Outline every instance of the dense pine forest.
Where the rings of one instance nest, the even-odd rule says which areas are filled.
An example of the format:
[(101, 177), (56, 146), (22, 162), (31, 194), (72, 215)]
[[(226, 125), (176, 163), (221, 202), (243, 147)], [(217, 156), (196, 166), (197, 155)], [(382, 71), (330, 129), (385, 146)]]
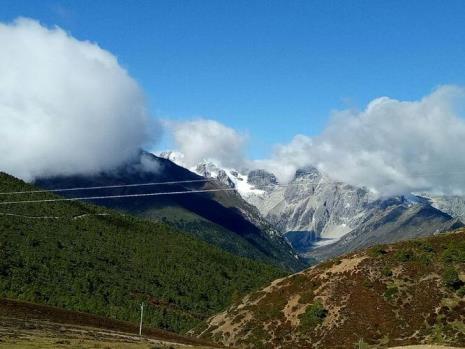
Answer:
[[(0, 297), (19, 299), (62, 307), (66, 309), (83, 311), (118, 319), (136, 321), (139, 316), (139, 303), (144, 302), (148, 305), (145, 319), (150, 325), (182, 333), (195, 326), (207, 317), (223, 309), (240, 296), (284, 274), (282, 270), (270, 265), (233, 255), (178, 231), (161, 222), (151, 222), (99, 207), (78, 202), (58, 202), (5, 205), (1, 203), (20, 200), (52, 199), (59, 197), (50, 193), (18, 194), (0, 196)], [(6, 174), (0, 173), (0, 193), (38, 189)]]

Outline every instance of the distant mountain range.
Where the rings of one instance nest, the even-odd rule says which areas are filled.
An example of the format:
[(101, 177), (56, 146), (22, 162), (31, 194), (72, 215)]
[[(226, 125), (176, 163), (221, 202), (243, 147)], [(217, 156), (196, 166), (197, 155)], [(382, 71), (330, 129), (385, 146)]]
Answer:
[[(264, 170), (239, 171), (234, 169), (224, 169), (207, 160), (189, 169), (204, 177), (216, 179), (225, 185), (236, 189), (243, 199), (257, 208), (266, 220), (286, 238), (300, 255), (312, 259), (320, 260), (375, 244), (393, 242), (420, 236), (427, 236), (462, 226), (461, 218), (465, 217), (465, 197), (429, 196), (425, 194), (383, 198), (379, 198), (365, 189), (334, 180), (330, 175), (322, 173), (312, 166), (297, 170), (293, 179), (285, 185), (278, 183), (275, 175)], [(159, 155), (183, 165), (183, 155), (176, 152), (164, 152)]]
[[(92, 194), (112, 195), (119, 194), (208, 189), (235, 189), (235, 191), (223, 191), (180, 195), (104, 200), (96, 203), (151, 219), (162, 220), (184, 231), (235, 254), (272, 263), (294, 271), (303, 268), (306, 263), (312, 263), (379, 243), (387, 243), (422, 236), (427, 236), (463, 226), (461, 219), (465, 212), (465, 199), (458, 197), (432, 196), (427, 194), (380, 198), (365, 189), (335, 180), (313, 167), (308, 167), (297, 170), (293, 179), (285, 185), (280, 184), (274, 174), (260, 169), (246, 171), (220, 167), (210, 161), (204, 161), (191, 168), (184, 167), (183, 155), (177, 152), (164, 152), (158, 156), (142, 151), (138, 159), (113, 171), (91, 176), (72, 176), (37, 179), (36, 184), (45, 188), (79, 187), (137, 183), (210, 179), (206, 182), (181, 183), (148, 187), (115, 188), (95, 190)], [(89, 193), (80, 191), (62, 194), (84, 196)]]

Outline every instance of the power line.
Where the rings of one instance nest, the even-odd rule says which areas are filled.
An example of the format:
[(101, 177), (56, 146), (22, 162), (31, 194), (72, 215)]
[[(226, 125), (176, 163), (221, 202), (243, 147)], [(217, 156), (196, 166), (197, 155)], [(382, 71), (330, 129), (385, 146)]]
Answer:
[(187, 183), (206, 182), (214, 180), (212, 179), (199, 179), (195, 180), (170, 181), (162, 182), (155, 182), (141, 183), (131, 184), (111, 185), (103, 186), (81, 187), (63, 188), (59, 189), (41, 190), (26, 191), (6, 192), (0, 192), (0, 195), (4, 195), (27, 194), (34, 193), (57, 192), (71, 191), (92, 190), (103, 189), (120, 188), (127, 187), (150, 186), (163, 185), (180, 184)]
[[(77, 187), (54, 189), (46, 189), (26, 191), (4, 192), (0, 192), (0, 195), (8, 195), (31, 194), (42, 193), (55, 192), (78, 191), (90, 190), (107, 189), (130, 187), (150, 186), (163, 185), (181, 184), (190, 183), (208, 182), (219, 181), (215, 178), (208, 178), (210, 179), (188, 180), (177, 181), (155, 182), (141, 183), (129, 184), (113, 185), (101, 186), (81, 187)], [(334, 185), (349, 184), (339, 181), (334, 181), (332, 182), (306, 182), (303, 184), (316, 185)], [(299, 183), (291, 183), (289, 184), (278, 184), (272, 185), (275, 187), (286, 187), (301, 184)]]
[[(172, 181), (158, 182), (153, 182), (129, 184), (111, 185), (102, 186), (80, 187), (63, 188), (53, 189), (46, 189), (26, 191), (4, 192), (0, 192), (0, 195), (12, 195), (29, 194), (53, 192), (58, 192), (81, 191), (89, 190), (108, 189), (138, 187), (164, 185), (181, 184), (192, 183), (204, 183), (219, 180), (216, 178), (205, 178), (203, 179)], [(304, 183), (294, 182), (286, 184), (273, 184), (272, 187), (285, 188), (291, 186), (297, 186), (300, 184), (320, 186), (327, 185), (333, 186), (346, 185), (352, 186), (356, 188), (364, 188), (341, 181), (334, 180), (327, 182), (323, 181), (317, 182), (306, 182)], [(465, 171), (452, 171), (448, 172), (432, 172), (418, 173), (410, 175), (412, 177), (432, 176), (450, 174), (460, 174), (465, 173)], [(263, 189), (255, 188), (259, 191)]]
[(20, 204), (57, 202), (64, 201), (94, 200), (109, 199), (121, 198), (136, 197), (163, 196), (161, 195), (178, 195), (182, 194), (203, 193), (211, 192), (228, 191), (233, 191), (237, 189), (231, 188), (223, 188), (221, 189), (214, 189), (194, 190), (171, 192), (144, 193), (136, 194), (124, 194), (120, 195), (100, 196), (79, 197), (71, 198), (45, 199), (39, 200), (28, 200), (18, 201), (0, 202), (0, 205), (7, 205)]

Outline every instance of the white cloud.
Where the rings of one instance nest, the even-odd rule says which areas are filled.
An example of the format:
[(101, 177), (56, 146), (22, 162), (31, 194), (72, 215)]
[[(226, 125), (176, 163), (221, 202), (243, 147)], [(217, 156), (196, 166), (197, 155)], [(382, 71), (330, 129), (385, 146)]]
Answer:
[(290, 143), (277, 145), (274, 150), (273, 155), (270, 159), (256, 160), (252, 162), (252, 167), (264, 169), (275, 174), (281, 183), (286, 183), (292, 180), (294, 177), (296, 170), (303, 167), (311, 165), (311, 158), (309, 152), (313, 144), (313, 140), (309, 137), (299, 134), (294, 137)]
[(203, 119), (197, 119), (197, 120), (181, 122), (169, 122), (168, 126), (171, 130), (177, 149), (184, 155), (183, 161), (188, 167), (193, 166), (204, 160), (209, 160), (214, 162), (221, 166), (228, 167), (242, 167), (244, 159), (244, 149), (246, 142), (246, 137), (233, 129), (213, 120)]
[(18, 19), (13, 23), (0, 25), (0, 169), (29, 181), (37, 176), (64, 174), (89, 173), (113, 168), (133, 156), (148, 139), (148, 119), (143, 93), (137, 84), (119, 64), (114, 56), (93, 43), (77, 40), (57, 27), (49, 29), (30, 19)]
[(230, 128), (211, 120), (200, 120), (176, 124), (173, 130), (175, 140), (179, 150), (185, 154), (185, 160), (191, 166), (204, 159), (210, 159), (223, 166), (258, 168), (263, 168), (273, 172), (283, 184), (292, 179), (297, 169), (307, 166), (315, 166), (332, 177), (354, 185), (365, 186), (382, 195), (389, 195), (420, 191), (428, 191), (447, 194), (465, 194), (465, 121), (460, 114), (465, 104), (465, 89), (454, 86), (442, 86), (418, 101), (401, 101), (386, 97), (378, 98), (369, 103), (363, 111), (347, 110), (334, 112), (328, 126), (321, 135), (314, 137), (298, 135), (289, 143), (276, 146), (272, 156), (268, 159), (251, 161), (244, 158), (245, 137)]
[(386, 195), (426, 190), (442, 193), (465, 194), (465, 121), (459, 114), (465, 100), (465, 89), (453, 86), (444, 86), (418, 101), (400, 101), (386, 97), (375, 99), (362, 111), (347, 110), (334, 113), (329, 125), (321, 135), (316, 137), (296, 136), (290, 144), (278, 147), (271, 159), (258, 163), (271, 169), (275, 169), (279, 178), (285, 181), (296, 168), (308, 165), (314, 165), (337, 179), (356, 185), (362, 185), (380, 193)]

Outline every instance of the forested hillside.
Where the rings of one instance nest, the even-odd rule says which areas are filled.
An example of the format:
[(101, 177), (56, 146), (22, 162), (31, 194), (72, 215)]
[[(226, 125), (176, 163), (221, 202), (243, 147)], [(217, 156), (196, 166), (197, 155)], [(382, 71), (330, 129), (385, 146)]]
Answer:
[[(149, 324), (173, 331), (182, 332), (192, 327), (210, 315), (221, 310), (240, 296), (283, 274), (281, 270), (269, 265), (233, 255), (182, 233), (162, 223), (150, 222), (99, 207), (76, 202), (56, 202), (14, 205), (1, 203), (19, 200), (57, 198), (48, 192), (23, 195), (0, 195), (0, 297), (14, 298), (57, 306), (72, 310), (83, 311), (118, 319), (136, 321), (139, 315), (139, 304), (143, 301), (147, 303), (146, 320)], [(0, 193), (38, 189), (8, 175), (0, 173)]]
[[(166, 219), (166, 223), (193, 235), (224, 250), (240, 256), (250, 258), (295, 271), (303, 269), (306, 265), (304, 261), (297, 257), (290, 245), (261, 216), (257, 209), (246, 202), (235, 192), (222, 192), (197, 193), (186, 195), (150, 196), (140, 197), (136, 200), (119, 199), (99, 200), (96, 204), (149, 219)], [(36, 185), (50, 189), (76, 187), (90, 187), (126, 184), (171, 182), (170, 184), (160, 185), (104, 188), (90, 191), (86, 190), (69, 192), (63, 192), (63, 196), (109, 195), (133, 194), (195, 190), (228, 190), (218, 181), (211, 181), (206, 182), (204, 178), (185, 169), (168, 160), (157, 157), (150, 153), (141, 151), (139, 156), (109, 172), (103, 172), (92, 175), (79, 175), (36, 178)], [(185, 221), (180, 224), (180, 218)]]

